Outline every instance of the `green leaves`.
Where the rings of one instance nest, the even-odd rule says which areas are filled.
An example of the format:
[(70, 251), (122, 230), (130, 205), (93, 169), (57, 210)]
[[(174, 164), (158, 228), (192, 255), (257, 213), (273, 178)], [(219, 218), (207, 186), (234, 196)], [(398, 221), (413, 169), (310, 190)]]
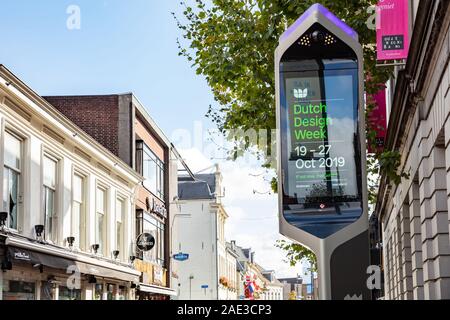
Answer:
[[(187, 24), (177, 22), (185, 40), (184, 45), (179, 47), (181, 55), (192, 61), (197, 73), (205, 76), (217, 103), (222, 107), (215, 111), (213, 118), (223, 132), (232, 129), (248, 130), (275, 129), (274, 72), (274, 52), (280, 36), (289, 24), (293, 23), (306, 9), (316, 2), (315, 0), (296, 1), (280, 0), (214, 0), (210, 3), (203, 0), (181, 2), (185, 7), (183, 19)], [(360, 39), (364, 47), (365, 69), (371, 77), (366, 84), (369, 92), (374, 91), (372, 83), (384, 83), (391, 72), (375, 67), (376, 61), (374, 46), (375, 40), (375, 31), (367, 29), (366, 22), (369, 17), (367, 8), (375, 4), (376, 0), (334, 1), (321, 1), (324, 5), (352, 26), (359, 33)], [(256, 146), (251, 144), (240, 144), (245, 151)]]
[(312, 271), (317, 273), (317, 259), (314, 253), (300, 244), (293, 243), (283, 240), (278, 240), (275, 246), (285, 251), (290, 266), (294, 267), (303, 260), (305, 260), (312, 265)]
[(381, 154), (379, 159), (380, 171), (386, 174), (387, 177), (393, 182), (398, 185), (401, 181), (402, 178), (409, 179), (409, 173), (403, 172), (398, 170), (401, 163), (401, 154), (397, 151), (386, 151)]

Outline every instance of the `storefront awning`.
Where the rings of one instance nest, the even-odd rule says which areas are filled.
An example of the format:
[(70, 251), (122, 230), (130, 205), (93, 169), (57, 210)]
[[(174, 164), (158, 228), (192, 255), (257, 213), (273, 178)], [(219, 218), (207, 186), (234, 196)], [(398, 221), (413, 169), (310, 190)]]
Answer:
[(143, 292), (160, 294), (164, 295), (177, 296), (177, 292), (176, 291), (169, 288), (153, 285), (146, 285), (141, 283), (138, 288), (139, 290)]
[(12, 262), (29, 263), (33, 265), (42, 265), (50, 268), (67, 270), (68, 267), (75, 264), (74, 261), (60, 257), (43, 253), (25, 249), (16, 247), (8, 247), (8, 255)]
[(96, 265), (86, 263), (77, 261), (75, 263), (81, 273), (86, 274), (102, 277), (122, 280), (137, 283), (139, 283), (139, 275), (134, 274), (120, 271)]
[(16, 262), (29, 263), (33, 265), (41, 265), (56, 269), (66, 270), (70, 266), (76, 265), (80, 273), (101, 277), (115, 279), (139, 284), (141, 272), (126, 265), (106, 260), (99, 257), (91, 256), (81, 253), (73, 252), (59, 248), (53, 245), (43, 244), (38, 243), (25, 239), (21, 239), (14, 237), (8, 237), (5, 241), (11, 261)]

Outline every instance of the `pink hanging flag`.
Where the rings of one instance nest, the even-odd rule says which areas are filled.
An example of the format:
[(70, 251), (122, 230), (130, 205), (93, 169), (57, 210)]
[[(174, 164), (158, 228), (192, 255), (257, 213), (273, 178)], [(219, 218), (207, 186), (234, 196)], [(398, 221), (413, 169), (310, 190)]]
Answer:
[(408, 0), (379, 0), (376, 10), (377, 22), (376, 21), (377, 35), (377, 60), (394, 60), (407, 59), (409, 48), (409, 8)]
[(375, 140), (375, 146), (368, 144), (368, 153), (375, 153), (378, 151), (383, 151), (385, 140), (387, 127), (387, 123), (386, 119), (387, 115), (386, 100), (386, 90), (385, 86), (380, 84), (380, 89), (377, 93), (370, 96), (375, 104), (375, 107), (372, 111), (368, 116), (368, 120), (370, 123), (372, 131), (373, 129), (376, 133)]

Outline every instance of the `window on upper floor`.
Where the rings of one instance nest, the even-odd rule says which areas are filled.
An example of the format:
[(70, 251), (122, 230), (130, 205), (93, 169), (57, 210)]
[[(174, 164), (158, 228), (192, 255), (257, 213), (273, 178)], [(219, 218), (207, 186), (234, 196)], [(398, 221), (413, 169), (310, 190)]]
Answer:
[(4, 137), (4, 157), (3, 180), (3, 209), (8, 213), (7, 224), (8, 228), (18, 230), (19, 206), (21, 200), (22, 190), (23, 144), (23, 140), (7, 130)]
[(124, 256), (124, 226), (126, 211), (125, 199), (117, 196), (116, 201), (115, 221), (116, 229), (116, 241), (115, 250), (119, 250), (119, 259), (122, 259)]
[(43, 163), (43, 191), (44, 200), (43, 198), (44, 209), (44, 225), (45, 229), (44, 235), (46, 240), (56, 241), (56, 203), (57, 181), (57, 171), (58, 161), (52, 157), (44, 154)]
[(164, 185), (165, 171), (164, 162), (156, 156), (146, 144), (142, 141), (137, 141), (137, 155), (136, 160), (137, 171), (142, 174), (145, 179), (143, 183), (144, 187), (161, 199), (164, 199)]
[(75, 173), (73, 177), (72, 200), (72, 214), (71, 233), (75, 238), (75, 245), (82, 250), (87, 251), (86, 237), (87, 239), (86, 208), (85, 179), (85, 178), (82, 174)]
[(106, 250), (106, 231), (107, 199), (107, 190), (101, 187), (97, 187), (96, 194), (96, 205), (95, 228), (95, 244), (99, 244), (99, 250), (98, 252), (104, 254), (102, 255), (107, 255)]

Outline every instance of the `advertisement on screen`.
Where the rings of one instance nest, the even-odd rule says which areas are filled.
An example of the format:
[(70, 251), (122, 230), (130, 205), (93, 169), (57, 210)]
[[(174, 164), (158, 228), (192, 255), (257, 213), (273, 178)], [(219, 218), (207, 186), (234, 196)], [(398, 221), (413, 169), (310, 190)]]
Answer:
[(282, 73), (283, 100), (282, 125), (283, 134), (282, 145), (282, 164), (285, 176), (283, 187), (283, 194), (286, 220), (300, 228), (317, 236), (325, 236), (342, 228), (358, 219), (361, 214), (361, 167), (358, 119), (358, 79), (357, 70), (349, 67), (354, 64), (350, 61), (342, 61), (338, 62), (329, 60), (317, 64), (317, 70), (298, 71)]

